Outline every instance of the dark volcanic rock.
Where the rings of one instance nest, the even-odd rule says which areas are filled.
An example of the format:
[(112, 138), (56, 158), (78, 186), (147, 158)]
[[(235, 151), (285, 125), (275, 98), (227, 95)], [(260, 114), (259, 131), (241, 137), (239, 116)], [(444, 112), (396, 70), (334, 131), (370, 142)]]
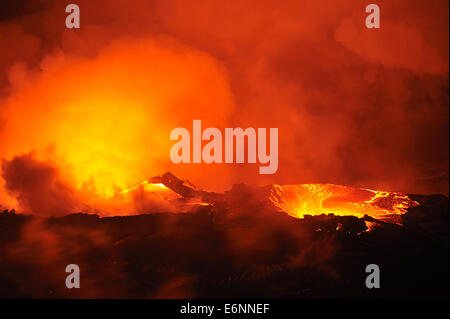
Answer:
[[(207, 195), (215, 205), (203, 206), (187, 214), (162, 213), (122, 217), (100, 217), (96, 215), (74, 214), (63, 217), (43, 219), (4, 212), (0, 214), (0, 297), (130, 297), (134, 298), (169, 297), (264, 297), (287, 298), (333, 297), (399, 297), (448, 296), (448, 197), (411, 195), (422, 205), (410, 209), (404, 217), (404, 227), (374, 220), (367, 216), (362, 219), (329, 215), (313, 216), (297, 219), (271, 209), (255, 196), (251, 186), (239, 185), (223, 196)], [(365, 266), (372, 263), (379, 265), (381, 270), (381, 289), (368, 290), (365, 286)], [(77, 263), (81, 269), (81, 289), (65, 289), (65, 265)], [(364, 222), (376, 222), (378, 226), (368, 232)]]

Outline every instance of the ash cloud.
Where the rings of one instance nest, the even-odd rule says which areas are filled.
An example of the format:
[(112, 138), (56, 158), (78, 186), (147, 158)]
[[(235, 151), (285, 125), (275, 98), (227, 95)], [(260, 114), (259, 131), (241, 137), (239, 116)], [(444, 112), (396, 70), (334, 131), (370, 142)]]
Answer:
[(49, 164), (40, 162), (34, 159), (32, 154), (25, 154), (27, 155), (18, 156), (9, 161), (2, 160), (2, 176), (5, 181), (5, 187), (13, 196), (17, 198), (21, 210), (26, 213), (40, 212), (38, 213), (45, 216), (52, 216), (63, 215), (72, 212), (76, 206), (76, 201), (72, 189), (62, 181), (59, 178), (57, 169)]

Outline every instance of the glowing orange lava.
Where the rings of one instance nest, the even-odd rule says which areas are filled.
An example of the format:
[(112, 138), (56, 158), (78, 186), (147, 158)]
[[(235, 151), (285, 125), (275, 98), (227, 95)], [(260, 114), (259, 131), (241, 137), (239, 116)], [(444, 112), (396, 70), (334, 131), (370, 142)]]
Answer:
[(310, 215), (333, 214), (339, 216), (355, 216), (359, 218), (363, 217), (367, 215), (378, 220), (399, 224), (401, 224), (401, 220), (400, 216), (405, 213), (407, 208), (419, 205), (407, 196), (403, 194), (395, 192), (386, 192), (355, 188), (345, 186), (329, 184), (300, 184), (298, 185), (274, 185), (271, 191), (270, 200), (274, 205), (291, 216), (298, 218), (302, 218), (306, 215)]

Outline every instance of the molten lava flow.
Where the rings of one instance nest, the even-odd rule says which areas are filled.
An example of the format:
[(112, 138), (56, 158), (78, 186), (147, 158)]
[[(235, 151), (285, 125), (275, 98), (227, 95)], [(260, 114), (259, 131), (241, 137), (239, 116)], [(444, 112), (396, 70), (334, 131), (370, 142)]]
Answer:
[(362, 189), (330, 184), (302, 184), (298, 185), (274, 185), (271, 191), (270, 200), (274, 205), (291, 216), (298, 218), (302, 218), (306, 215), (311, 215), (332, 214), (340, 216), (355, 216), (359, 218), (363, 217), (367, 215), (378, 220), (392, 223), (401, 224), (401, 220), (400, 216), (406, 212), (406, 208), (419, 205), (405, 195), (400, 193), (375, 191), (367, 189)]
[(144, 181), (132, 187), (125, 189), (120, 193), (123, 194), (128, 194), (136, 190), (141, 189), (146, 192), (151, 192), (157, 194), (162, 198), (160, 199), (171, 200), (179, 198), (181, 198), (182, 197), (161, 183), (152, 183), (148, 181)]

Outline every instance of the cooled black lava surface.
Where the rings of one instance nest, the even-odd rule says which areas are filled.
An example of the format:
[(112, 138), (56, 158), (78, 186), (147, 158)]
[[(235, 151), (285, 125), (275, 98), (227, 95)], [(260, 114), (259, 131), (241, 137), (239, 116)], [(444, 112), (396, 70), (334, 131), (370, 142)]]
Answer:
[[(188, 213), (163, 213), (121, 217), (100, 218), (96, 215), (79, 213), (57, 218), (41, 218), (5, 212), (0, 214), (0, 297), (32, 297), (49, 298), (72, 297), (133, 298), (199, 297), (211, 298), (226, 297), (273, 297), (277, 298), (356, 297), (444, 297), (449, 295), (449, 242), (448, 231), (449, 219), (448, 198), (440, 195), (425, 196), (410, 195), (420, 206), (412, 208), (403, 216), (404, 226), (381, 223), (373, 230), (367, 233), (364, 220), (355, 217), (321, 216), (308, 216), (300, 220), (256, 204), (239, 207), (232, 205), (201, 206)], [(65, 286), (65, 266), (72, 263), (79, 264), (81, 271), (81, 288), (68, 290)], [(381, 272), (381, 289), (367, 289), (365, 285), (365, 266), (373, 263), (379, 265)]]

